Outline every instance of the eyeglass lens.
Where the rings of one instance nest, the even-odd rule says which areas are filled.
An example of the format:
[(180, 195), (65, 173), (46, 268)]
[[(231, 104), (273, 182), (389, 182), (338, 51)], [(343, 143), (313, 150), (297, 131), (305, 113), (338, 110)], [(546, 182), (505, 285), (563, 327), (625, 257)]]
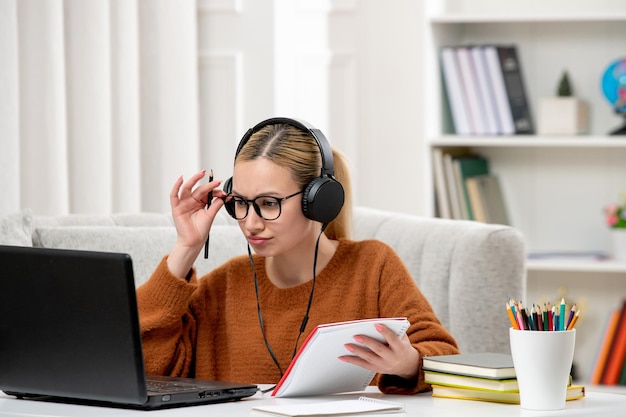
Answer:
[(264, 196), (260, 196), (253, 200), (246, 200), (239, 197), (233, 197), (229, 203), (232, 204), (232, 213), (233, 217), (238, 220), (242, 220), (247, 216), (250, 204), (251, 203), (256, 213), (265, 220), (275, 220), (280, 216), (281, 210), (281, 204), (280, 199), (274, 197)]

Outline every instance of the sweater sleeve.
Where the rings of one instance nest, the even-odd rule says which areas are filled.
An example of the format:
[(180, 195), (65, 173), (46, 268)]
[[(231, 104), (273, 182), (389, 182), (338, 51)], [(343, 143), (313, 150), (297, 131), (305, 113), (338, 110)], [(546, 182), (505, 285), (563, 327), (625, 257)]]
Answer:
[(395, 317), (402, 316), (408, 318), (410, 325), (406, 332), (414, 348), (419, 352), (420, 360), (417, 378), (408, 380), (392, 375), (379, 375), (376, 382), (381, 392), (389, 394), (411, 394), (432, 389), (429, 384), (424, 383), (424, 373), (421, 365), (423, 356), (433, 356), (459, 353), (456, 342), (452, 336), (443, 326), (433, 310), (429, 302), (419, 289), (401, 260), (390, 247), (381, 269), (379, 302), (382, 317)]
[(166, 257), (164, 257), (148, 281), (137, 289), (137, 298), (140, 321), (144, 359), (147, 373), (157, 375), (188, 376), (193, 362), (193, 347), (195, 343), (195, 319), (189, 307), (191, 297), (197, 287), (197, 280), (194, 269), (188, 282), (180, 279), (171, 274), (167, 266)]

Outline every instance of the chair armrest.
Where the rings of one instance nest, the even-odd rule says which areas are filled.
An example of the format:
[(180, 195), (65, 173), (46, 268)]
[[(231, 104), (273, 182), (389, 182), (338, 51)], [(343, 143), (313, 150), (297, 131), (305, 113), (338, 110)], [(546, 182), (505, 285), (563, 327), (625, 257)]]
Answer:
[(456, 339), (462, 352), (510, 352), (508, 336), (509, 324), (505, 309), (505, 302), (510, 298), (523, 299), (526, 293), (525, 250), (523, 237), (518, 230), (510, 226), (486, 224), (478, 222), (430, 218), (392, 213), (358, 206), (355, 210), (355, 239), (375, 238), (389, 244), (403, 260), (417, 284), (432, 305), (433, 309), (444, 325)]

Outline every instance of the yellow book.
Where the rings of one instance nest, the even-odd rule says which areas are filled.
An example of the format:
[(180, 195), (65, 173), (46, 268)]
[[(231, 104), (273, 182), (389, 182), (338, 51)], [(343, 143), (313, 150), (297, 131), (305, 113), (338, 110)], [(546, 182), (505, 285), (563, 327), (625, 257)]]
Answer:
[[(520, 399), (519, 392), (510, 392), (496, 391), (455, 387), (435, 385), (432, 385), (432, 397), (472, 400), (514, 404), (520, 404)], [(570, 385), (567, 389), (566, 401), (575, 400), (585, 396), (585, 388), (581, 385)]]
[(473, 377), (469, 376), (430, 371), (424, 370), (425, 382), (432, 385), (447, 386), (462, 388), (479, 389), (484, 389), (493, 391), (512, 392), (516, 392), (519, 388), (518, 383), (516, 378), (508, 379), (497, 379)]

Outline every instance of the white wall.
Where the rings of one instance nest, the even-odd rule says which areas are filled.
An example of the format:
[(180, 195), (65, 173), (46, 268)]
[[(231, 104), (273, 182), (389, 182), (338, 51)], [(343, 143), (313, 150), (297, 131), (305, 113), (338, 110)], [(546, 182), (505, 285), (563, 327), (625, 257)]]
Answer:
[(351, 162), (355, 204), (419, 214), (423, 206), (420, 187), (422, 180), (420, 163), (424, 147), (419, 133), (421, 129), (420, 67), (421, 3), (408, 0), (385, 3), (375, 0), (298, 0), (242, 0), (238, 2), (200, 1), (199, 25), (201, 137), (206, 146), (204, 158), (218, 172), (232, 172), (232, 159), (236, 143), (247, 128), (267, 117), (278, 115), (302, 118), (322, 129), (332, 144), (344, 152)]

